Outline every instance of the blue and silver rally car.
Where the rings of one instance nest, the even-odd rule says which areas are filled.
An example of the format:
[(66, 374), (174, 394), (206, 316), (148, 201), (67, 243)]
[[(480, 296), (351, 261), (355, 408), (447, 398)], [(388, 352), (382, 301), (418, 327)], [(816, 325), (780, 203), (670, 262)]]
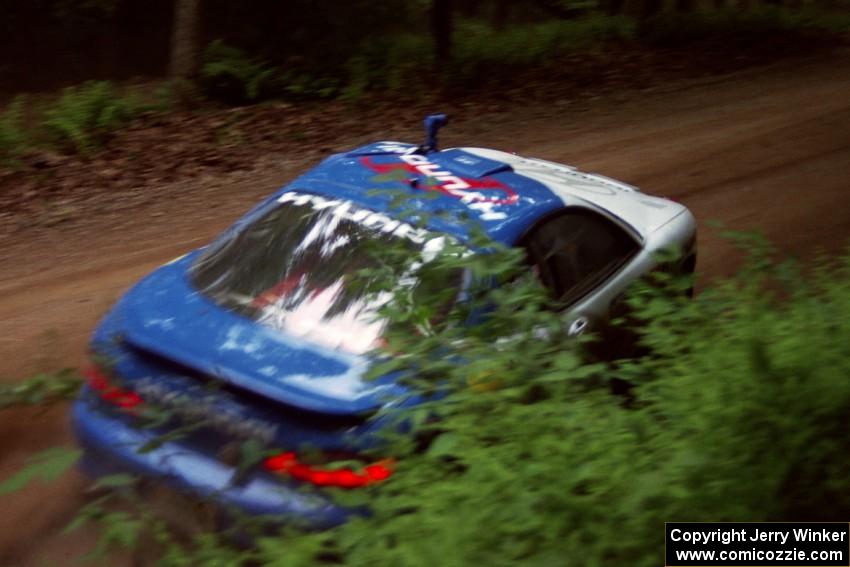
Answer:
[[(364, 381), (372, 350), (381, 340), (382, 323), (374, 317), (375, 305), (345, 291), (348, 276), (369, 264), (368, 244), (401, 240), (426, 252), (435, 232), (464, 242), (469, 219), (497, 242), (525, 248), (531, 265), (564, 309), (565, 322), (573, 334), (600, 327), (629, 283), (656, 268), (656, 252), (675, 245), (686, 252), (679, 267), (692, 272), (695, 260), (695, 219), (685, 207), (667, 199), (650, 196), (626, 184), (560, 164), (477, 147), (437, 150), (435, 136), (446, 117), (437, 114), (426, 119), (429, 140), (422, 146), (384, 141), (332, 156), (270, 196), (210, 244), (156, 269), (125, 294), (95, 330), (87, 384), (73, 408), (74, 430), (85, 450), (84, 469), (95, 477), (125, 471), (165, 481), (180, 492), (214, 500), (252, 514), (283, 515), (316, 528), (338, 525), (351, 513), (316, 490), (303, 490), (304, 486), (355, 488), (381, 482), (393, 474), (391, 462), (367, 462), (353, 469), (322, 467), (298, 452), (301, 447), (347, 461), (374, 447), (381, 420), (369, 419), (383, 404), (416, 404), (392, 378)], [(174, 415), (203, 423), (179, 436), (163, 435), (163, 424), (140, 423), (145, 406), (167, 407)], [(271, 454), (252, 473), (236, 475), (232, 446), (246, 440), (257, 442)], [(392, 203), (402, 190), (406, 195), (405, 209), (430, 213), (426, 229), (393, 218)]]

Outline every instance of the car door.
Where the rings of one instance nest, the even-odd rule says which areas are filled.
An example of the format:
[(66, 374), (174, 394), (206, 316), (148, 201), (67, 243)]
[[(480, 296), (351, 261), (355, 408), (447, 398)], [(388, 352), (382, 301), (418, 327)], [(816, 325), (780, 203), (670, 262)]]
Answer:
[[(639, 251), (640, 245), (629, 233), (606, 217), (587, 209), (573, 208), (543, 219), (528, 233), (521, 243), (526, 249), (529, 261), (534, 267), (542, 282), (552, 293), (554, 305), (557, 309), (565, 312), (571, 334), (580, 334), (589, 330), (600, 329), (609, 313), (610, 305), (594, 304), (594, 291), (613, 275)], [(581, 300), (584, 307), (581, 313), (569, 309)]]

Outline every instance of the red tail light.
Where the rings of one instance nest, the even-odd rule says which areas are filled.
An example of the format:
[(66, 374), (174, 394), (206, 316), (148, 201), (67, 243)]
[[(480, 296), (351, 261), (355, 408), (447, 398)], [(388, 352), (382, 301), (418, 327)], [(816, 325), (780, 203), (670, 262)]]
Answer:
[(123, 409), (131, 410), (139, 405), (143, 402), (142, 398), (134, 392), (120, 388), (111, 384), (109, 378), (97, 367), (93, 365), (87, 368), (84, 373), (88, 384), (103, 400)]
[(342, 469), (326, 470), (299, 462), (295, 453), (288, 452), (265, 459), (264, 465), (267, 470), (281, 474), (287, 474), (292, 477), (319, 486), (326, 486), (344, 488), (358, 488), (386, 480), (393, 474), (392, 461), (383, 461), (366, 466), (360, 473), (350, 469)]
[[(288, 452), (265, 459), (264, 465), (267, 470), (280, 474), (287, 474), (293, 478), (319, 486), (326, 486), (344, 488), (358, 488), (386, 480), (393, 474), (392, 460), (387, 460), (367, 465), (360, 472), (349, 469), (325, 470), (321, 468), (299, 462), (295, 453)], [(108, 376), (93, 364), (84, 371), (88, 385), (105, 401), (120, 408), (130, 411), (143, 403), (143, 399), (135, 392), (121, 388), (112, 384)]]

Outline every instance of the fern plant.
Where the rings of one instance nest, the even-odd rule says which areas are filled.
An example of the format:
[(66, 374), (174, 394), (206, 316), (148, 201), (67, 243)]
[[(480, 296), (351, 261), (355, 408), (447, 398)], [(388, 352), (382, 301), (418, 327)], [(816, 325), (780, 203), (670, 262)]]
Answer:
[(126, 124), (139, 110), (139, 106), (129, 99), (120, 96), (112, 83), (105, 81), (90, 81), (78, 87), (66, 88), (57, 103), (46, 111), (42, 126), (55, 143), (64, 149), (85, 154), (102, 145), (113, 132)]
[(26, 137), (24, 133), (22, 124), (23, 120), (23, 108), (25, 101), (24, 96), (17, 96), (10, 104), (7, 108), (0, 116), (0, 165), (14, 164), (17, 156), (26, 148)]
[(73, 398), (79, 390), (83, 381), (74, 369), (66, 368), (54, 373), (46, 374), (39, 374), (27, 380), (13, 384), (0, 386), (0, 409), (25, 406), (44, 405)]
[(205, 53), (205, 59), (200, 75), (202, 86), (209, 96), (231, 104), (239, 104), (257, 101), (268, 92), (275, 77), (276, 70), (263, 62), (249, 56), (240, 49), (227, 45), (222, 40), (216, 40), (209, 45)]

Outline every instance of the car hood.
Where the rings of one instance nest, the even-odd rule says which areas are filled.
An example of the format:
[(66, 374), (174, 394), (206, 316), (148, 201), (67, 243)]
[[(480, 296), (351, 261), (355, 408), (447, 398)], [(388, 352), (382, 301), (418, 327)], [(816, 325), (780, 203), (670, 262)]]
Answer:
[(405, 390), (388, 377), (371, 381), (364, 378), (370, 364), (370, 358), (325, 348), (262, 325), (218, 306), (191, 287), (186, 274), (193, 255), (156, 270), (130, 291), (121, 302), (123, 338), (136, 347), (170, 359), (220, 380), (280, 402), (307, 410), (340, 415), (362, 414), (396, 402), (405, 395)]

